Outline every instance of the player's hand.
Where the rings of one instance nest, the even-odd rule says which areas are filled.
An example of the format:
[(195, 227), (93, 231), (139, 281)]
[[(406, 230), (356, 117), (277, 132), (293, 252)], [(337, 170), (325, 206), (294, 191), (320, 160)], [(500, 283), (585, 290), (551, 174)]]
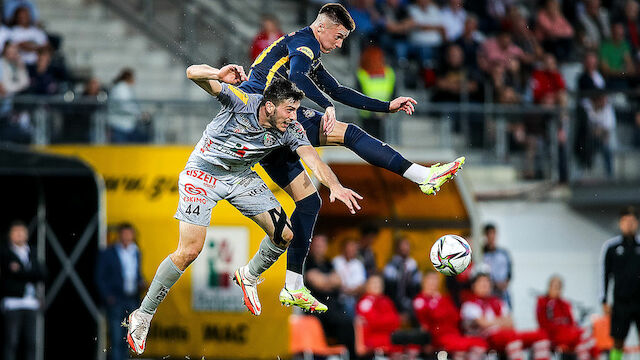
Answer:
[(394, 113), (399, 111), (403, 111), (410, 115), (415, 111), (415, 107), (414, 107), (417, 103), (417, 101), (410, 97), (398, 97), (390, 102), (389, 107), (389, 112)]
[(340, 186), (330, 190), (329, 200), (333, 203), (336, 199), (341, 201), (348, 207), (351, 214), (356, 214), (356, 209), (359, 210), (361, 209), (356, 199), (363, 199), (363, 197), (354, 191), (350, 189)]
[(242, 66), (237, 65), (233, 64), (229, 64), (219, 69), (218, 76), (218, 80), (230, 84), (239, 84), (244, 81), (248, 80), (246, 75)]
[(325, 108), (325, 112), (322, 118), (323, 126), (323, 134), (325, 135), (329, 135), (333, 130), (335, 126), (336, 120), (335, 108), (332, 106)]

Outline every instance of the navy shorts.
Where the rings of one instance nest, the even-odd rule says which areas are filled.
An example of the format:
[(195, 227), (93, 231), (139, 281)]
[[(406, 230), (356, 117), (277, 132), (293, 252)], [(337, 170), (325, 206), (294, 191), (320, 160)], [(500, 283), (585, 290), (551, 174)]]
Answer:
[[(290, 184), (298, 175), (304, 171), (304, 168), (297, 153), (293, 152), (288, 147), (284, 147), (273, 151), (259, 162), (271, 178), (279, 187), (283, 188)], [(320, 146), (319, 141), (319, 129), (323, 113), (301, 106), (297, 111), (297, 120), (302, 125), (311, 144), (315, 147)]]

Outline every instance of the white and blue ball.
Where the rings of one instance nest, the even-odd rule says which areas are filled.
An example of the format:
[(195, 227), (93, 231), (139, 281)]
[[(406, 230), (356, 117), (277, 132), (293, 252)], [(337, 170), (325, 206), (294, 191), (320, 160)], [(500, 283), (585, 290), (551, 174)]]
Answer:
[(430, 259), (435, 269), (446, 276), (453, 276), (462, 273), (469, 265), (471, 261), (471, 247), (465, 239), (456, 235), (444, 235), (437, 240), (432, 247), (430, 253)]

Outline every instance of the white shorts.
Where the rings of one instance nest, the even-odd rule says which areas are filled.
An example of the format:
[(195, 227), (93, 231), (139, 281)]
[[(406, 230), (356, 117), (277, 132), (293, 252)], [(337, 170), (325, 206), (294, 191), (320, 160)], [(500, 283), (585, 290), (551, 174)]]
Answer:
[(204, 170), (188, 167), (179, 174), (178, 189), (180, 198), (177, 211), (174, 217), (179, 220), (189, 223), (208, 227), (211, 220), (211, 212), (219, 200), (227, 200), (244, 215), (250, 217), (281, 206), (264, 181), (253, 171), (246, 171), (240, 174), (222, 171), (213, 174)]

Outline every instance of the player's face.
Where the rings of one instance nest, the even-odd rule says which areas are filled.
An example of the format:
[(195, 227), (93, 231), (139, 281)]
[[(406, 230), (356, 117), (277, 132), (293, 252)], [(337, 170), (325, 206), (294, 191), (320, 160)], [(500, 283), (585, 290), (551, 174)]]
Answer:
[(272, 128), (276, 128), (279, 132), (284, 132), (291, 123), (296, 120), (296, 113), (299, 106), (301, 102), (290, 99), (282, 102), (279, 105), (275, 106), (275, 110), (273, 114), (269, 118), (269, 122)]
[(323, 53), (329, 53), (337, 48), (341, 48), (344, 41), (349, 34), (349, 31), (342, 25), (338, 25), (332, 24), (328, 26), (323, 26), (318, 33), (318, 39), (320, 44), (320, 48)]
[(619, 222), (619, 226), (622, 234), (626, 236), (631, 236), (636, 234), (638, 229), (638, 219), (633, 215), (624, 215), (626, 216), (621, 217)]

